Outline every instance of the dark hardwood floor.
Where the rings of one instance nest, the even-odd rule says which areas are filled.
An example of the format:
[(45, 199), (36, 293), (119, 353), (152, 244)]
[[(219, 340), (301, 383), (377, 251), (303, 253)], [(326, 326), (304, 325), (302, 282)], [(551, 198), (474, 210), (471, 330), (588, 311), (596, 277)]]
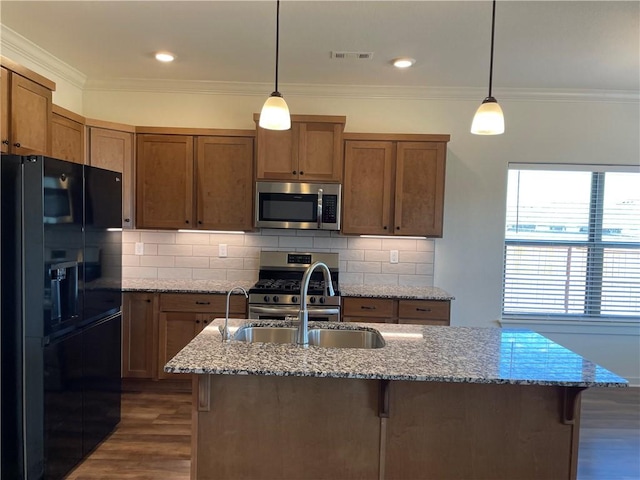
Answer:
[[(124, 392), (122, 399), (122, 420), (116, 431), (67, 477), (69, 480), (128, 479), (143, 480), (188, 480), (190, 465), (190, 421), (191, 393), (177, 393), (149, 390), (140, 392)], [(583, 394), (578, 476), (578, 480), (637, 480), (640, 476), (640, 388), (614, 389), (596, 388), (586, 390)]]

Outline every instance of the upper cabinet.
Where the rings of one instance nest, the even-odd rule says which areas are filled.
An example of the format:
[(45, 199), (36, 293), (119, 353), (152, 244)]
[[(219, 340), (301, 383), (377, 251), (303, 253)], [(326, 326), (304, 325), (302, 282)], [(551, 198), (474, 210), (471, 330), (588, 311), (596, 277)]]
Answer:
[(1, 115), (2, 119), (2, 152), (24, 155), (29, 154), (51, 155), (52, 93), (55, 89), (55, 83), (3, 57), (2, 62), (3, 67), (0, 73), (0, 79), (2, 95)]
[(283, 131), (274, 131), (264, 129), (258, 126), (259, 114), (254, 114), (257, 130), (256, 136), (257, 140), (257, 180), (311, 181), (328, 182), (341, 182), (343, 160), (342, 139), (346, 116), (291, 115), (292, 125), (291, 130)]
[(371, 134), (346, 134), (345, 155), (342, 234), (407, 235), (442, 237), (446, 147), (449, 135), (393, 135)]
[(138, 134), (137, 147), (137, 167), (136, 224), (138, 228), (193, 229), (218, 230), (249, 230), (253, 228), (253, 132), (224, 130), (220, 135)]
[(52, 139), (51, 156), (60, 159), (81, 164), (85, 164), (85, 118), (56, 105), (53, 106), (51, 133)]
[(87, 119), (88, 135), (88, 163), (93, 166), (121, 172), (123, 181), (122, 190), (122, 218), (123, 228), (134, 228), (134, 127), (126, 125)]

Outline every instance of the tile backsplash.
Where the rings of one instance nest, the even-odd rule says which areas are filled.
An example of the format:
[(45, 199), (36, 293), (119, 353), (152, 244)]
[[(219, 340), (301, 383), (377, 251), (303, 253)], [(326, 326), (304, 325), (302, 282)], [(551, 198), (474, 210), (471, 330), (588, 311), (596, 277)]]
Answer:
[[(123, 276), (127, 278), (256, 280), (258, 275), (260, 250), (307, 251), (322, 251), (340, 253), (340, 283), (415, 286), (433, 286), (434, 258), (434, 240), (420, 238), (378, 238), (343, 236), (335, 232), (264, 229), (259, 232), (238, 234), (228, 233), (188, 232), (137, 230), (123, 231)], [(390, 263), (390, 253), (393, 249), (398, 251), (398, 263)], [(227, 257), (220, 257), (220, 244), (227, 245)], [(142, 244), (142, 255), (136, 255), (136, 243)]]

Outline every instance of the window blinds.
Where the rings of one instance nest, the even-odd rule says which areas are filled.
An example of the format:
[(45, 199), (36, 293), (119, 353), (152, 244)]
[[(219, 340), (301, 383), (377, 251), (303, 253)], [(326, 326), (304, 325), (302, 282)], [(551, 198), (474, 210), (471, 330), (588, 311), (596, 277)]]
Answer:
[(530, 170), (525, 164), (510, 167), (508, 179), (503, 284), (503, 314), (507, 316), (519, 315), (586, 319), (591, 318), (599, 319), (627, 317), (636, 321), (640, 320), (640, 173), (638, 169), (625, 171), (621, 168), (583, 167), (564, 170), (559, 166), (542, 170), (538, 164)]

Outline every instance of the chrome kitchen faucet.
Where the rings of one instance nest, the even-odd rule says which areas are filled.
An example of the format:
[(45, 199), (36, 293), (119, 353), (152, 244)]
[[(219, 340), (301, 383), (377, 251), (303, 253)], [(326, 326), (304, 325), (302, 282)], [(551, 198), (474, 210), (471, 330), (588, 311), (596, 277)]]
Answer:
[(246, 291), (243, 287), (238, 286), (231, 288), (227, 294), (225, 319), (224, 328), (221, 333), (222, 333), (222, 341), (224, 342), (230, 340), (230, 336), (228, 327), (229, 311), (230, 295), (236, 290), (241, 290), (244, 294), (247, 299), (248, 295)]
[(327, 265), (323, 262), (317, 261), (309, 266), (304, 273), (301, 283), (300, 302), (300, 308), (298, 318), (299, 322), (297, 334), (297, 344), (305, 346), (309, 344), (308, 337), (308, 320), (307, 295), (311, 276), (314, 270), (319, 267), (323, 271), (326, 296), (334, 296), (335, 294), (332, 283), (331, 274)]

